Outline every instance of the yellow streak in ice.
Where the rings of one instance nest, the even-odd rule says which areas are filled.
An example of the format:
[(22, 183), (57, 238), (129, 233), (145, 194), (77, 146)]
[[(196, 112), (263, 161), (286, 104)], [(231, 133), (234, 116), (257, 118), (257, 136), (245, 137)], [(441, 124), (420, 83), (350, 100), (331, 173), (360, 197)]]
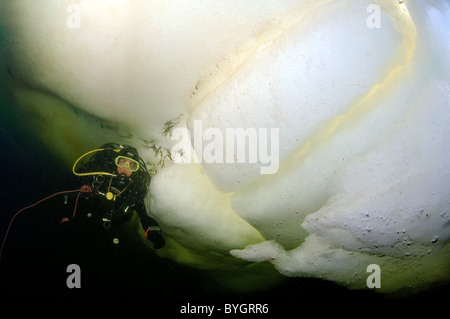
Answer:
[(301, 148), (281, 163), (279, 171), (282, 175), (282, 169), (289, 169), (292, 165), (297, 166), (303, 161), (314, 151), (322, 145), (329, 141), (344, 128), (353, 124), (357, 124), (362, 117), (367, 116), (381, 98), (385, 99), (393, 93), (398, 84), (411, 68), (417, 35), (415, 26), (405, 8), (400, 9), (396, 8), (397, 12), (394, 16), (400, 33), (403, 37), (402, 42), (399, 47), (399, 52), (393, 60), (396, 64), (390, 67), (387, 75), (382, 82), (375, 85), (365, 94), (349, 107), (345, 114), (339, 115), (329, 121), (329, 124), (320, 130), (300, 147)]

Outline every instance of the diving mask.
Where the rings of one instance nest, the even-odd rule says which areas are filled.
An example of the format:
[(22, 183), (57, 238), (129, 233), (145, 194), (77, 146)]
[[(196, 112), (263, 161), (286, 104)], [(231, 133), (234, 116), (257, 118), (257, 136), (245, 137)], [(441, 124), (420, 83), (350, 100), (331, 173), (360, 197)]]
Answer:
[(125, 168), (123, 167), (128, 166), (128, 170), (132, 172), (135, 172), (139, 170), (139, 162), (131, 158), (123, 156), (117, 156), (115, 160), (115, 164), (120, 168)]

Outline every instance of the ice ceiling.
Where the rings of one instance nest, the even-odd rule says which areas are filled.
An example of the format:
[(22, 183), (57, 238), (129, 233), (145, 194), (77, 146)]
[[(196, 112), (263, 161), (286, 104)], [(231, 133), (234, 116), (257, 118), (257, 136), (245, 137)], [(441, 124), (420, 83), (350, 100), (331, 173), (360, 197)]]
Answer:
[[(71, 164), (81, 154), (106, 142), (121, 142), (137, 147), (153, 175), (147, 204), (168, 237), (168, 245), (157, 254), (184, 264), (207, 268), (241, 265), (243, 261), (272, 264), (282, 275), (316, 277), (333, 281), (351, 288), (366, 288), (367, 265), (380, 265), (382, 280), (380, 291), (391, 291), (449, 280), (450, 256), (450, 3), (444, 0), (328, 1), (323, 0), (223, 1), (81, 0), (65, 1), (5, 0), (0, 5), (1, 20), (4, 28), (4, 69), (8, 69), (8, 85), (18, 106), (28, 114), (23, 120), (55, 152)], [(174, 157), (194, 148), (188, 141), (182, 150), (173, 148), (178, 142), (171, 138), (175, 128), (186, 128), (193, 136), (196, 123), (224, 132), (230, 128), (279, 129), (279, 166), (276, 174), (260, 174), (261, 163), (174, 163)]]

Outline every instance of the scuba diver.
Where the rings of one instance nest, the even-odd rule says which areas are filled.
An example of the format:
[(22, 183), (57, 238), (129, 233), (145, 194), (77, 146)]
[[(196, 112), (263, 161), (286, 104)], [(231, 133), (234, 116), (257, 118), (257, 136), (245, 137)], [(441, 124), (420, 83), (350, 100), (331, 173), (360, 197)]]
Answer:
[[(133, 216), (133, 211), (137, 212), (146, 237), (153, 245), (156, 250), (166, 245), (164, 237), (157, 222), (147, 214), (144, 199), (148, 191), (151, 178), (144, 162), (139, 156), (137, 151), (134, 147), (121, 145), (114, 143), (108, 143), (103, 145), (98, 149), (85, 153), (74, 163), (73, 173), (82, 178), (85, 191), (81, 193), (79, 204), (86, 207), (82, 211), (88, 210), (87, 216), (102, 223), (103, 227), (107, 229), (114, 225), (119, 225), (129, 220)], [(79, 168), (75, 168), (80, 160), (92, 153), (95, 153), (87, 162)]]

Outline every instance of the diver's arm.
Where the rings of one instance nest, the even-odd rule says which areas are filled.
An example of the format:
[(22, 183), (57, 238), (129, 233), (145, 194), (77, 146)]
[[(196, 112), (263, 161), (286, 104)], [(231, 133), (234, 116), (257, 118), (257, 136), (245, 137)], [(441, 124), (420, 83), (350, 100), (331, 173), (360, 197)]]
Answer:
[(155, 249), (161, 248), (165, 245), (165, 241), (164, 236), (161, 231), (158, 222), (154, 219), (148, 215), (143, 201), (138, 201), (135, 206), (135, 210), (139, 216), (142, 227), (145, 233), (146, 238), (151, 242), (152, 242)]
[(147, 214), (147, 211), (144, 203), (141, 199), (141, 201), (137, 201), (134, 208), (140, 218), (141, 224), (145, 232), (149, 227), (154, 226), (159, 226), (159, 224), (152, 218)]

